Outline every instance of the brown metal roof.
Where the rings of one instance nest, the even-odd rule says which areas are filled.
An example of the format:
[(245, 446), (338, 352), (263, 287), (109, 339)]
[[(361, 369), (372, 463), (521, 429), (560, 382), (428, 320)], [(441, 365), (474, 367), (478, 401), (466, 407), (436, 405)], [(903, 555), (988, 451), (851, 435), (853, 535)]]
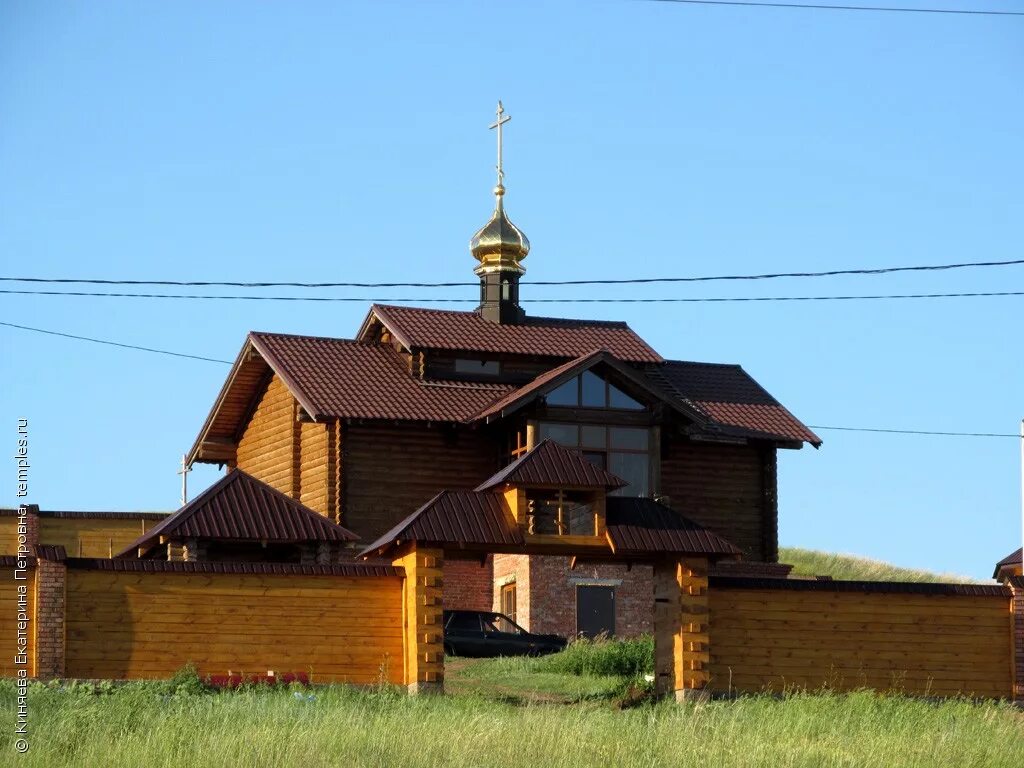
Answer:
[(777, 590), (817, 592), (843, 592), (895, 594), (948, 595), (983, 597), (997, 597), (1005, 599), (1010, 596), (1010, 590), (1000, 585), (954, 584), (918, 582), (895, 582), (761, 578), (753, 578), (712, 576), (709, 581), (711, 588)]
[(326, 418), (357, 418), (424, 421), (464, 421), (515, 387), (509, 385), (432, 380), (424, 381), (411, 375), (405, 361), (391, 346), (340, 339), (263, 333), (251, 333), (250, 338), (254, 346), (281, 377), (311, 417), (318, 420)]
[(598, 349), (562, 364), (540, 375), (525, 385), (505, 395), (492, 403), (474, 418), (488, 421), (506, 416), (583, 371), (598, 368), (604, 373), (610, 373), (616, 384), (632, 391), (626, 394), (638, 394), (641, 400), (662, 402), (679, 411), (690, 420), (698, 424), (705, 424), (708, 420), (705, 414), (685, 401), (666, 392), (664, 386), (659, 386), (637, 369), (619, 360), (608, 349)]
[(632, 362), (661, 362), (661, 356), (623, 322), (614, 322), (527, 316), (520, 324), (510, 325), (488, 321), (475, 311), (456, 311), (374, 304), (363, 326), (362, 337), (375, 316), (400, 341), (409, 349), (440, 349), (491, 353), (533, 355), (560, 358), (576, 358), (598, 348), (607, 349), (619, 359)]
[[(69, 519), (110, 519), (133, 520), (163, 520), (172, 512), (140, 511), (88, 511), (48, 510), (39, 510), (37, 513), (39, 517)], [(18, 508), (0, 508), (0, 517), (16, 516), (20, 513)]]
[(344, 542), (357, 540), (358, 536), (242, 471), (235, 469), (164, 521), (154, 527), (122, 551), (117, 557), (134, 556), (137, 549), (152, 546), (162, 536), (176, 538), (222, 539), (287, 543), (310, 541)]
[(66, 564), (68, 568), (80, 570), (98, 570), (120, 572), (154, 572), (190, 573), (305, 575), (400, 577), (404, 574), (403, 568), (373, 563), (349, 563), (334, 565), (306, 565), (282, 563), (204, 562), (188, 562), (142, 559), (68, 558)]
[(671, 360), (646, 372), (652, 380), (659, 383), (670, 393), (694, 406), (706, 415), (709, 420), (738, 435), (765, 439), (807, 442), (817, 447), (821, 445), (821, 439), (794, 416), (738, 365), (715, 364)]
[(524, 539), (518, 527), (506, 512), (499, 496), (493, 493), (469, 491), (442, 491), (416, 511), (363, 550), (358, 556), (365, 557), (403, 542), (415, 542), (425, 544), (480, 545), (506, 546), (523, 545)]
[(742, 551), (719, 535), (686, 518), (674, 510), (652, 499), (609, 496), (606, 500), (608, 537), (616, 554), (677, 553), (711, 555), (740, 555)]
[(1005, 567), (1021, 565), (1022, 563), (1022, 555), (1024, 555), (1024, 548), (1018, 548), (1018, 549), (998, 562), (995, 567), (993, 578), (999, 578), (999, 571)]
[(722, 560), (715, 564), (711, 570), (710, 575), (736, 578), (741, 577), (768, 578), (788, 578), (794, 566), (789, 564), (738, 560)]
[(508, 484), (521, 487), (536, 486), (553, 486), (563, 488), (589, 488), (612, 489), (620, 488), (627, 484), (622, 479), (590, 462), (575, 450), (568, 449), (546, 438), (529, 451), (482, 483), (474, 490), (484, 491)]

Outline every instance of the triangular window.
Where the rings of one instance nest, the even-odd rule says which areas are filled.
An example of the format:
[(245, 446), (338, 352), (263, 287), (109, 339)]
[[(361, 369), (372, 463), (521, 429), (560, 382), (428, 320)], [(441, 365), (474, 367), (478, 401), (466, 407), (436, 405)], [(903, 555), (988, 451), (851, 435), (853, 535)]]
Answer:
[(588, 370), (564, 383), (546, 395), (547, 405), (562, 407), (577, 407), (601, 409), (643, 410), (645, 406), (596, 374)]

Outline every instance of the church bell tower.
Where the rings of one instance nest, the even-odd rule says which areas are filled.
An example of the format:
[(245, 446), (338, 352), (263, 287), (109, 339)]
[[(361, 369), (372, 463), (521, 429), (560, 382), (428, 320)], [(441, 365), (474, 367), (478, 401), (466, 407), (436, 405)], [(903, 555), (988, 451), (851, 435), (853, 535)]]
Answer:
[(470, 240), (471, 253), (479, 263), (474, 272), (480, 279), (480, 303), (478, 310), (485, 319), (502, 324), (515, 324), (522, 321), (525, 314), (519, 304), (519, 280), (525, 269), (521, 263), (529, 253), (530, 244), (524, 233), (510, 221), (504, 211), (503, 200), (504, 194), (502, 158), (502, 128), (511, 118), (505, 114), (500, 100), (497, 109), (497, 120), (489, 127), (497, 130), (497, 184), (494, 189), (495, 209), (490, 219)]

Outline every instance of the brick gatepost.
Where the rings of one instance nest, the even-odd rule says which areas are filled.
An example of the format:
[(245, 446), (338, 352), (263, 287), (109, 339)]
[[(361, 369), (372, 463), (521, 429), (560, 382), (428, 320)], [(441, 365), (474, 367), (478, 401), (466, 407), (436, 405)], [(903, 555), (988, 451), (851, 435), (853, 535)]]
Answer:
[(36, 551), (35, 598), (35, 653), (34, 676), (41, 679), (59, 678), (65, 675), (65, 615), (66, 575), (65, 554), (63, 546), (37, 546)]

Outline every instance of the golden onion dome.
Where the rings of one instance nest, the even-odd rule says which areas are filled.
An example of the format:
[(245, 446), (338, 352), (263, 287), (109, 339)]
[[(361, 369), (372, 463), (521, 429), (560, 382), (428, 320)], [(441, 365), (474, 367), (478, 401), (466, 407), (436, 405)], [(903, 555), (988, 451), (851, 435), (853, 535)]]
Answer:
[(488, 222), (471, 238), (470, 247), (472, 254), (481, 264), (474, 270), (478, 275), (486, 272), (511, 270), (522, 274), (526, 269), (520, 263), (527, 255), (530, 249), (529, 241), (523, 232), (512, 223), (504, 212), (503, 204), (504, 186), (499, 183), (494, 190), (496, 201), (494, 213)]

